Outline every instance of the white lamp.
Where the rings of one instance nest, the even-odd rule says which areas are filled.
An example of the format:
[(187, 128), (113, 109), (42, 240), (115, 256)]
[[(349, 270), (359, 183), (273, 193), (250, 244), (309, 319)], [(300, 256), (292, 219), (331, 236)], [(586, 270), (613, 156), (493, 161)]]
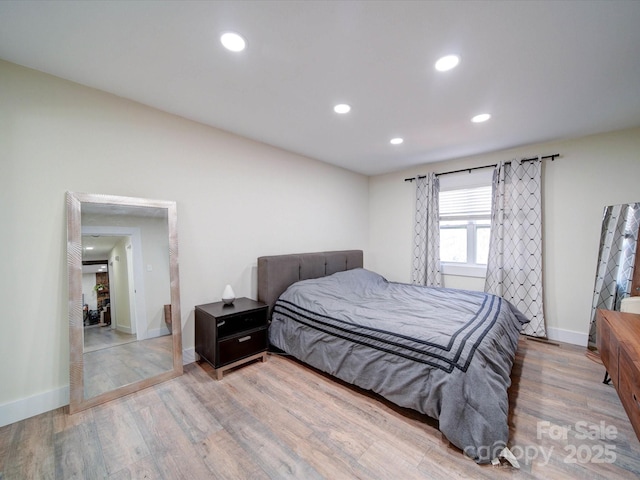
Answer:
[(235, 299), (235, 294), (231, 286), (230, 285), (226, 285), (222, 295), (222, 301), (227, 305), (232, 305)]

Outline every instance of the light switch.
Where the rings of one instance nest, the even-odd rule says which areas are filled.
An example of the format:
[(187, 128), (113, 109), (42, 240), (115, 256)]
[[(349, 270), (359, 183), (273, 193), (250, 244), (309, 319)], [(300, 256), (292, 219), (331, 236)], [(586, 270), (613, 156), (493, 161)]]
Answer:
[(149, 264), (147, 266), (147, 271), (150, 272), (153, 270), (152, 266), (153, 265)]

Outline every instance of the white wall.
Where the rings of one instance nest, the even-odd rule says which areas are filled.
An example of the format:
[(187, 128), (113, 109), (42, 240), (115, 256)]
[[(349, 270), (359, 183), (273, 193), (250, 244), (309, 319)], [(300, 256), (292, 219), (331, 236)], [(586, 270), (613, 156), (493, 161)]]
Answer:
[[(552, 162), (545, 159), (543, 170), (543, 226), (544, 296), (546, 320), (550, 337), (586, 345), (603, 209), (607, 205), (640, 201), (640, 128), (485, 154), (453, 161), (430, 164), (397, 173), (377, 176), (370, 179), (370, 227), (368, 266), (392, 280), (409, 281), (411, 265), (413, 208), (415, 185), (402, 179), (432, 171), (441, 172), (496, 163), (501, 160), (559, 153), (562, 157)], [(446, 286), (483, 290), (483, 280), (458, 277), (445, 278)]]
[(263, 255), (349, 248), (366, 249), (368, 233), (368, 181), (367, 177), (167, 114), (117, 97), (9, 63), (0, 61), (0, 219), (3, 252), (10, 250), (0, 264), (0, 362), (0, 416), (10, 420), (24, 403), (46, 409), (63, 403), (69, 379), (65, 191), (75, 191), (171, 200), (177, 201), (180, 281), (184, 349), (194, 346), (194, 305), (220, 300), (224, 285), (230, 283), (238, 296), (256, 297), (256, 257)]

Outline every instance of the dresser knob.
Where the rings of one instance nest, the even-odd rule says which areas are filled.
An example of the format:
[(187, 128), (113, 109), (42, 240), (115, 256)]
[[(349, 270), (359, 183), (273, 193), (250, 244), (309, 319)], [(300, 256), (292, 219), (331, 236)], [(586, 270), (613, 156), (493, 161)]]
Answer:
[(238, 339), (238, 342), (243, 342), (247, 341), (251, 339), (251, 336), (244, 336), (246, 337), (242, 337)]

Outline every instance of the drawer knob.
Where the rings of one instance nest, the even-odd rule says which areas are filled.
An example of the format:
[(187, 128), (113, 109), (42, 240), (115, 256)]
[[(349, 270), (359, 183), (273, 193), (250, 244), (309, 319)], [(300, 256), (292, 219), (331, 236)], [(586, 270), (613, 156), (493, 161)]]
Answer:
[(217, 327), (220, 327), (226, 324), (226, 321), (222, 321), (218, 323), (217, 322)]
[(238, 339), (238, 342), (243, 342), (247, 341), (251, 339), (251, 338), (250, 334), (249, 336), (242, 337)]

